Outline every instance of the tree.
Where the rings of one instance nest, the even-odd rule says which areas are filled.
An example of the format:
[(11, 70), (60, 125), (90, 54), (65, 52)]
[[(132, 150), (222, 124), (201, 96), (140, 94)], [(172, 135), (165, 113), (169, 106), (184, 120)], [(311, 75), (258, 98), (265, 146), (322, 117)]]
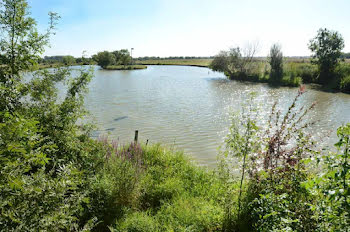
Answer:
[(335, 31), (331, 31), (325, 28), (322, 28), (318, 30), (316, 37), (311, 40), (310, 39), (309, 48), (313, 53), (312, 58), (312, 62), (318, 65), (319, 73), (319, 82), (322, 84), (326, 84), (331, 80), (334, 75), (334, 71), (338, 64), (342, 49), (344, 48), (344, 41), (342, 37), (339, 33)]
[(100, 52), (96, 55), (93, 56), (93, 58), (97, 63), (97, 64), (103, 68), (106, 68), (107, 66), (115, 64), (115, 56), (114, 54), (107, 51), (103, 51), (105, 52)]
[(72, 56), (64, 56), (63, 59), (63, 63), (66, 65), (71, 65), (75, 63), (76, 63), (76, 59)]
[(228, 52), (226, 51), (220, 51), (220, 53), (214, 57), (214, 58), (210, 66), (214, 71), (217, 71), (226, 72), (228, 67)]
[[(88, 176), (95, 170), (92, 163), (92, 159), (88, 150), (93, 146), (93, 142), (89, 137), (89, 131), (86, 126), (78, 124), (85, 112), (83, 108), (84, 92), (91, 78), (91, 72), (81, 69), (79, 73), (68, 81), (71, 76), (70, 69), (64, 68), (53, 70), (31, 71), (36, 67), (45, 48), (49, 43), (49, 38), (54, 32), (54, 27), (58, 18), (57, 14), (50, 13), (50, 22), (49, 27), (45, 33), (41, 34), (37, 31), (35, 20), (29, 16), (29, 7), (26, 0), (0, 0), (0, 26), (2, 30), (0, 34), (1, 59), (0, 74), (0, 203), (1, 207), (0, 216), (0, 230), (13, 231), (64, 231), (79, 230), (87, 222), (79, 220), (83, 207), (88, 200), (86, 190)], [(58, 98), (57, 82), (67, 86), (66, 94)], [(31, 78), (25, 82), (23, 76), (29, 74)]]
[(212, 62), (211, 66), (213, 70), (225, 72), (229, 77), (233, 77), (241, 79), (246, 77), (252, 73), (254, 60), (254, 56), (258, 49), (258, 43), (257, 42), (253, 43), (249, 43), (242, 48), (238, 47), (232, 48), (228, 51), (222, 51), (216, 56)]
[(57, 14), (53, 13), (49, 13), (50, 21), (49, 27), (45, 34), (39, 34), (35, 27), (36, 23), (34, 19), (28, 16), (29, 15), (27, 2), (23, 0), (2, 0), (0, 3), (0, 23), (1, 27), (0, 48), (1, 48), (0, 63), (3, 64), (0, 69), (0, 96), (1, 100), (0, 105), (0, 111), (13, 109), (20, 104), (21, 93), (21, 88), (20, 81), (22, 78), (21, 72), (30, 70), (40, 59), (40, 54), (44, 51), (44, 47), (48, 45), (48, 40), (53, 31), (56, 22), (58, 18)]
[(276, 44), (273, 44), (270, 49), (269, 58), (268, 56), (268, 61), (271, 67), (270, 78), (271, 81), (274, 82), (278, 82), (282, 79), (283, 75), (283, 53), (282, 53), (280, 45)]
[(132, 59), (128, 50), (126, 49), (122, 49), (118, 51), (114, 51), (113, 53), (115, 57), (115, 60), (116, 64), (125, 65), (127, 65), (131, 63), (131, 59)]

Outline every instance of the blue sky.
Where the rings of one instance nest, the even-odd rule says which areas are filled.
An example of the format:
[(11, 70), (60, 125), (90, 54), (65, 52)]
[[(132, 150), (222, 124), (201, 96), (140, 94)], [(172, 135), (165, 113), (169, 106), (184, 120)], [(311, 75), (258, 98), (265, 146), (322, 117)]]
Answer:
[(209, 56), (231, 47), (242, 46), (249, 42), (259, 42), (259, 56), (266, 56), (272, 43), (280, 42), (285, 56), (301, 56), (310, 54), (307, 45), (309, 40), (316, 35), (317, 30), (322, 26), (340, 32), (344, 38), (346, 46), (344, 50), (350, 52), (350, 0), (344, 0), (227, 0), (66, 0), (27, 0), (31, 6), (32, 15), (37, 21), (40, 29), (44, 30), (48, 22), (47, 12), (52, 11), (57, 12), (61, 17), (56, 35), (51, 39), (51, 47), (46, 50), (45, 55), (68, 55), (81, 56), (84, 50), (90, 55), (103, 50), (117, 50), (125, 48), (134, 48), (133, 56)]

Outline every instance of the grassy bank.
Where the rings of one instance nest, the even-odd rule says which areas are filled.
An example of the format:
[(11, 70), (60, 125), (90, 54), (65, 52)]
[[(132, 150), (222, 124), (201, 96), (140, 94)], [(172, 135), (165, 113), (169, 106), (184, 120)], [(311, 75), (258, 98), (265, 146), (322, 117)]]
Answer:
[(110, 65), (112, 66), (108, 66), (103, 69), (107, 70), (134, 70), (145, 69), (148, 67), (145, 65)]
[(204, 67), (208, 67), (212, 61), (212, 59), (165, 59), (145, 60), (137, 60), (137, 59), (133, 61), (137, 64), (148, 65), (172, 65), (191, 66)]
[[(286, 59), (283, 65), (283, 74), (281, 80), (272, 80), (270, 76), (270, 66), (264, 58), (259, 60), (256, 60), (248, 64), (243, 71), (234, 71), (228, 70), (224, 71), (225, 75), (232, 80), (246, 81), (255, 82), (268, 83), (274, 86), (289, 86), (296, 87), (306, 83), (312, 83), (319, 84), (318, 79), (319, 72), (317, 66), (311, 63), (306, 59), (294, 60), (296, 59)], [(341, 91), (346, 93), (350, 93), (350, 63), (345, 61), (340, 63), (335, 70), (332, 81), (322, 85), (321, 89), (329, 91)], [(215, 66), (211, 65), (212, 69), (220, 71)]]
[(185, 231), (189, 229), (193, 231), (216, 231), (222, 229), (224, 214), (224, 209), (220, 199), (223, 195), (223, 186), (215, 172), (196, 166), (181, 152), (172, 152), (159, 145), (143, 146), (133, 144), (118, 150), (113, 150), (99, 175), (93, 180), (91, 199), (96, 199), (91, 202), (96, 205), (92, 207), (101, 222), (96, 230), (105, 231), (109, 225), (117, 231), (141, 231), (145, 232), (162, 231)]

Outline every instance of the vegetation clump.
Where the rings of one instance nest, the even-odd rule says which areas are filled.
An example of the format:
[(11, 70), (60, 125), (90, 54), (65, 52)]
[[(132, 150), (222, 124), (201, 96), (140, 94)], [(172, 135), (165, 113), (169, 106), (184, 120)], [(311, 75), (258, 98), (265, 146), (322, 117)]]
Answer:
[(95, 55), (92, 57), (94, 61), (96, 61), (98, 65), (102, 67), (103, 69), (114, 70), (125, 70), (142, 69), (146, 67), (138, 65), (133, 65), (132, 62), (132, 58), (128, 50), (127, 49), (123, 49), (119, 51), (110, 52), (106, 51), (100, 52)]
[(277, 44), (275, 44), (271, 46), (268, 62), (269, 62), (271, 69), (270, 74), (270, 78), (271, 82), (275, 83), (276, 82), (280, 82), (283, 77), (283, 55), (281, 49), (281, 47)]
[(335, 76), (335, 70), (338, 65), (340, 58), (342, 49), (344, 48), (344, 41), (342, 37), (338, 32), (334, 32), (329, 30), (325, 28), (321, 28), (317, 33), (316, 37), (311, 40), (309, 44), (309, 49), (313, 52), (312, 61), (315, 65), (316, 64), (319, 70), (319, 74), (318, 81), (323, 84), (330, 82)]
[(145, 69), (148, 67), (145, 65), (125, 65), (127, 66), (119, 65), (111, 65), (106, 67), (103, 69), (110, 70), (134, 70)]
[[(349, 75), (349, 71), (350, 65), (344, 59), (341, 63), (341, 57), (346, 58), (345, 54), (341, 52), (344, 47), (344, 41), (341, 35), (337, 32), (321, 28), (315, 38), (310, 41), (309, 48), (313, 54), (311, 59), (303, 60), (284, 60), (281, 48), (276, 44), (272, 45), (267, 61), (263, 59), (254, 57), (254, 53), (255, 49), (248, 49), (234, 48), (227, 51), (221, 51), (212, 61), (210, 68), (216, 71), (224, 72), (228, 78), (241, 81), (266, 82), (274, 85), (299, 86), (303, 83), (316, 83), (321, 85), (326, 89), (328, 89), (345, 92), (350, 92)], [(241, 50), (249, 51), (242, 54)]]

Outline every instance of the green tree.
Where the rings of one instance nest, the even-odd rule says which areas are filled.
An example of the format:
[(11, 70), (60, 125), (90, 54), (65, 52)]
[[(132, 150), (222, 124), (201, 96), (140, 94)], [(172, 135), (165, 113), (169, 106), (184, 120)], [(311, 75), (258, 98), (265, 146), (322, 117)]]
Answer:
[[(83, 222), (79, 219), (88, 200), (86, 190), (88, 184), (87, 179), (96, 169), (89, 151), (97, 145), (89, 137), (89, 131), (87, 127), (76, 122), (84, 115), (83, 101), (85, 89), (91, 78), (91, 72), (82, 70), (73, 78), (69, 69), (31, 71), (36, 67), (54, 29), (58, 16), (50, 12), (50, 24), (48, 29), (43, 35), (37, 31), (35, 20), (29, 16), (29, 7), (26, 0), (0, 0), (0, 27), (3, 31), (0, 35), (1, 58), (0, 75), (0, 223), (0, 231), (63, 231), (83, 229), (84, 225), (90, 226), (88, 217)], [(59, 99), (57, 86), (59, 82), (66, 84), (67, 90), (65, 96)], [(24, 81), (23, 75), (31, 76), (30, 80)]]
[(214, 58), (209, 67), (215, 71), (227, 72), (228, 64), (228, 53), (225, 51), (220, 51), (220, 53), (214, 57)]
[(243, 79), (250, 75), (254, 73), (254, 56), (258, 49), (258, 43), (248, 43), (242, 48), (239, 47), (233, 48), (227, 51), (222, 51), (216, 56), (215, 56), (211, 66), (214, 70), (218, 71), (222, 71), (231, 78)]
[(72, 56), (64, 56), (63, 59), (63, 63), (66, 65), (74, 65), (72, 64), (76, 63), (76, 59)]
[(124, 66), (129, 64), (131, 63), (131, 59), (132, 59), (128, 50), (126, 49), (122, 49), (118, 51), (114, 51), (113, 53), (115, 56), (116, 65), (117, 64), (124, 65)]
[(103, 68), (106, 68), (107, 66), (115, 64), (115, 61), (116, 59), (114, 54), (107, 51), (102, 51), (104, 52), (99, 52), (98, 54), (93, 56), (93, 58), (97, 63), (97, 64)]
[(19, 105), (21, 96), (22, 87), (20, 81), (22, 77), (20, 72), (27, 71), (31, 69), (40, 59), (40, 54), (44, 51), (44, 47), (48, 44), (48, 40), (54, 29), (55, 23), (58, 18), (57, 14), (53, 13), (49, 13), (50, 19), (50, 26), (45, 34), (39, 34), (35, 27), (36, 23), (33, 18), (29, 17), (28, 6), (27, 2), (22, 0), (2, 0), (0, 3), (0, 23), (2, 32), (1, 33), (0, 41), (1, 55), (0, 57), (2, 65), (0, 71), (0, 96), (1, 100), (0, 105), (0, 111), (12, 109)]
[(268, 61), (271, 67), (270, 78), (271, 81), (274, 82), (280, 82), (283, 76), (283, 56), (280, 45), (276, 44), (273, 44), (270, 49), (269, 58), (268, 56)]
[(319, 83), (325, 84), (332, 80), (332, 78), (334, 75), (334, 71), (337, 66), (339, 62), (339, 59), (342, 53), (341, 52), (344, 47), (344, 41), (342, 37), (339, 33), (335, 31), (331, 31), (325, 28), (322, 28), (318, 30), (316, 37), (311, 40), (310, 39), (309, 48), (313, 53), (312, 58), (312, 62), (318, 65), (319, 71)]

